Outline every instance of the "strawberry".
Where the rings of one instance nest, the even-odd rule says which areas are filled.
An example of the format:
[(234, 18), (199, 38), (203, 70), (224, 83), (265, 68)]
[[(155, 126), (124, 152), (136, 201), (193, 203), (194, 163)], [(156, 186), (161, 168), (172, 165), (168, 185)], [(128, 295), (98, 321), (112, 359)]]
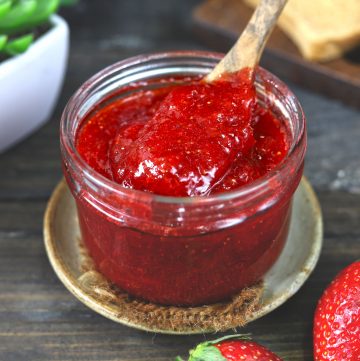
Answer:
[(315, 312), (314, 325), (314, 360), (317, 361), (346, 361), (360, 361), (360, 261), (357, 261), (346, 268), (338, 274), (325, 291), (320, 299)]
[[(199, 344), (195, 349), (190, 351), (190, 356), (188, 361), (282, 361), (280, 358), (266, 348), (252, 341), (245, 335), (231, 335), (213, 341), (209, 341)], [(182, 361), (182, 359), (178, 357), (175, 361)]]

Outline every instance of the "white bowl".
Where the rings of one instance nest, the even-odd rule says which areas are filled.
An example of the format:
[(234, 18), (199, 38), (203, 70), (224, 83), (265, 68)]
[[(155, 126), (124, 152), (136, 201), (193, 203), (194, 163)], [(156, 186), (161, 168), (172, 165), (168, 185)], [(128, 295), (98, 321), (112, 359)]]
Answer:
[(50, 116), (56, 104), (63, 81), (67, 63), (69, 40), (69, 30), (67, 24), (61, 17), (54, 15), (51, 18), (52, 27), (33, 44), (25, 53), (0, 63), (0, 153), (20, 140), (43, 124)]

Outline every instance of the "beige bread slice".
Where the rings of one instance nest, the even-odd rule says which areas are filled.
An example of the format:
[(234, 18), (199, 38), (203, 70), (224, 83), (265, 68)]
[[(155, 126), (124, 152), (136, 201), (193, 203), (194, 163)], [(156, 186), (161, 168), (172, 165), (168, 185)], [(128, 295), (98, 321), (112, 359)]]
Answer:
[[(360, 43), (360, 0), (289, 0), (278, 22), (279, 26), (298, 47), (301, 53), (306, 59), (318, 61), (327, 61), (339, 57), (345, 52)], [(259, 0), (242, 0), (252, 7), (256, 6)]]

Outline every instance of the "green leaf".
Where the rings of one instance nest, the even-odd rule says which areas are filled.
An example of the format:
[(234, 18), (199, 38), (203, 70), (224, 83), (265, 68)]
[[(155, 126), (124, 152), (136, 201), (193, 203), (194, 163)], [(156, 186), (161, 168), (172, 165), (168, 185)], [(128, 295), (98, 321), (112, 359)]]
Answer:
[(32, 43), (34, 39), (34, 38), (33, 34), (28, 34), (26, 35), (25, 35), (15, 39), (8, 42), (7, 43), (3, 49), (3, 51), (9, 55), (17, 55), (22, 53), (26, 51)]
[(206, 342), (205, 343), (199, 344), (195, 349), (190, 351), (190, 354), (189, 361), (226, 361), (226, 359), (221, 353), (219, 349), (212, 345), (208, 345), (210, 344)]
[(7, 42), (8, 37), (5, 35), (0, 35), (0, 51), (2, 50)]
[(0, 19), (4, 16), (9, 12), (11, 8), (12, 2), (11, 0), (2, 0), (4, 1), (0, 1)]
[(250, 340), (249, 334), (236, 334), (234, 335), (228, 335), (211, 341), (207, 341), (200, 344), (193, 350), (190, 351), (190, 356), (189, 361), (226, 361), (226, 358), (222, 355), (220, 351), (215, 345), (227, 340)]
[(60, 2), (60, 0), (37, 0), (37, 6), (35, 10), (26, 20), (23, 25), (23, 27), (28, 27), (26, 28), (35, 27), (43, 23), (48, 20), (51, 15), (56, 12), (59, 6)]
[(23, 25), (26, 20), (35, 10), (37, 6), (37, 0), (20, 0), (14, 4), (7, 14), (0, 19), (0, 31), (8, 33), (13, 32)]

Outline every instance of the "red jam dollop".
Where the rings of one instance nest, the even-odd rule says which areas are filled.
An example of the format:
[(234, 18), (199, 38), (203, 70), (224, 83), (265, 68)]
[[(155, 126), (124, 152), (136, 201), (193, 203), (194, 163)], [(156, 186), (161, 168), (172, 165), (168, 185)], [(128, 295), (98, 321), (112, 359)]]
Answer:
[(138, 92), (110, 103), (85, 120), (77, 136), (77, 150), (89, 165), (101, 174), (125, 187), (168, 196), (202, 196), (232, 190), (251, 182), (269, 172), (283, 159), (287, 152), (286, 132), (281, 122), (268, 110), (257, 103), (255, 91), (247, 72), (242, 72), (211, 83), (207, 83), (196, 79), (185, 85), (164, 87)]

